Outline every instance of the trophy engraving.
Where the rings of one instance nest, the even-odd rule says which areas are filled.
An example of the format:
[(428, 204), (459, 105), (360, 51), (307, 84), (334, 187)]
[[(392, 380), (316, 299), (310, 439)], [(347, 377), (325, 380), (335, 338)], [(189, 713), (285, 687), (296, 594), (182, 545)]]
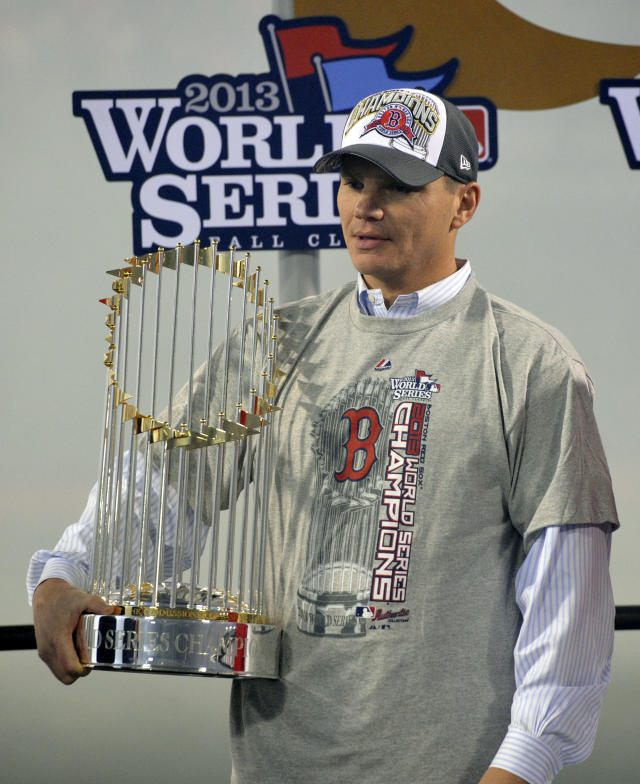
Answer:
[[(202, 248), (199, 242), (128, 259), (124, 267), (112, 271), (113, 295), (101, 301), (107, 306), (106, 397), (89, 590), (119, 608), (119, 615), (85, 615), (75, 634), (82, 661), (90, 667), (217, 675), (277, 678), (281, 630), (269, 622), (270, 609), (264, 606), (264, 561), (273, 432), (274, 401), (279, 373), (276, 365), (277, 319), (266, 279), (261, 285), (261, 267), (250, 272), (250, 254), (219, 253), (215, 244)], [(179, 393), (176, 387), (177, 377), (189, 379)]]

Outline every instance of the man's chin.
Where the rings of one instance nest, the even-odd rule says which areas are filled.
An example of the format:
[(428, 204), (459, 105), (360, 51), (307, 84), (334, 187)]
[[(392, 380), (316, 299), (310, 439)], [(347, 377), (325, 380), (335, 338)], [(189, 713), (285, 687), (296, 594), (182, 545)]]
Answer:
[(364, 275), (378, 275), (386, 270), (388, 272), (391, 267), (391, 260), (382, 254), (362, 252), (355, 251), (350, 254), (352, 259), (353, 264), (357, 271)]

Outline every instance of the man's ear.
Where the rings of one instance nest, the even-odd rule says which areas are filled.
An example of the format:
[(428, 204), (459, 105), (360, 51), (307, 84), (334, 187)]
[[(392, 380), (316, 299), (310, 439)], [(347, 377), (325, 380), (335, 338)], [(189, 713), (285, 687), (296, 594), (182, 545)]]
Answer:
[(463, 186), (458, 193), (458, 204), (456, 212), (452, 221), (451, 228), (456, 230), (460, 228), (472, 218), (479, 204), (481, 193), (481, 189), (477, 182), (473, 182)]

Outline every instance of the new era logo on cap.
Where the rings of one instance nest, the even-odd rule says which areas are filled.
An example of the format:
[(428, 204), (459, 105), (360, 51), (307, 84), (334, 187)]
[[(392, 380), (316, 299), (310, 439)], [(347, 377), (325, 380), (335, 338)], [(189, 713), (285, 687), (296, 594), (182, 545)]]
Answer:
[(460, 169), (463, 170), (471, 170), (471, 164), (467, 158), (463, 155), (461, 153), (460, 158)]

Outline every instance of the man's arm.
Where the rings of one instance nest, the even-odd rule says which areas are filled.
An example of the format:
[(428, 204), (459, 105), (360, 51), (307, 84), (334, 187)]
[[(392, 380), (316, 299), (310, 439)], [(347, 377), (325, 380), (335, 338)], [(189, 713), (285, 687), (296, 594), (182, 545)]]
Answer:
[[(546, 784), (566, 765), (582, 761), (589, 755), (594, 742), (598, 719), (609, 677), (613, 640), (614, 605), (608, 569), (610, 537), (604, 526), (587, 526), (548, 527), (534, 544), (516, 577), (516, 598), (524, 618), (514, 652), (516, 687), (509, 730), (492, 763), (493, 769), (502, 769), (522, 778), (528, 784)], [(493, 784), (494, 778), (482, 778), (482, 784)], [(491, 767), (486, 775), (495, 775)]]
[(89, 674), (90, 670), (81, 664), (73, 639), (73, 635), (82, 613), (111, 614), (119, 612), (118, 608), (108, 604), (97, 596), (86, 593), (74, 587), (62, 579), (50, 578), (39, 584), (33, 595), (33, 610), (34, 624), (39, 656), (49, 667), (55, 676), (64, 684), (71, 684), (79, 677)]
[[(89, 674), (90, 670), (83, 667), (79, 660), (73, 639), (73, 635), (82, 613), (117, 614), (118, 608), (105, 602), (99, 597), (81, 590), (88, 586), (88, 572), (96, 508), (97, 490), (95, 485), (90, 494), (85, 508), (78, 522), (68, 527), (53, 550), (40, 550), (32, 556), (27, 577), (27, 591), (33, 607), (34, 624), (39, 655), (59, 680), (69, 685), (79, 677)], [(171, 542), (177, 513), (178, 501), (176, 492), (169, 485), (166, 500), (166, 536)], [(154, 471), (151, 486), (151, 509), (157, 509), (160, 495), (160, 477)], [(136, 477), (136, 494), (141, 498), (145, 489), (144, 461), (139, 461)], [(186, 552), (191, 553), (190, 539), (193, 534), (193, 511), (187, 506), (187, 537)], [(171, 545), (165, 545), (165, 567), (171, 574), (173, 551)], [(127, 487), (128, 458), (126, 456), (123, 486)], [(206, 535), (205, 528), (201, 545), (202, 550)], [(126, 505), (126, 490), (122, 504)], [(187, 556), (185, 568), (190, 567)], [(138, 515), (136, 525), (140, 523)]]

